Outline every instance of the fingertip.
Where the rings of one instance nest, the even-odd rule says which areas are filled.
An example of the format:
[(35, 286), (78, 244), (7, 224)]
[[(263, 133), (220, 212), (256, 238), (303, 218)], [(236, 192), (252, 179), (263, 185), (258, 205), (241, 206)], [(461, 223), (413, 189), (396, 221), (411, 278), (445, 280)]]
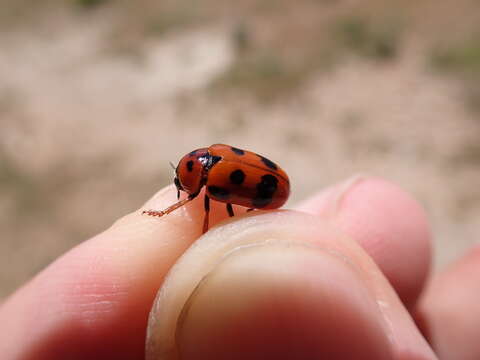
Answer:
[(480, 246), (477, 246), (468, 250), (464, 255), (441, 272), (432, 278), (418, 305), (415, 319), (420, 322), (423, 332), (427, 335), (430, 342), (440, 358), (445, 359), (480, 359), (480, 345), (477, 340), (480, 323), (480, 304), (477, 297), (480, 292)]
[(361, 245), (377, 264), (398, 292), (403, 302), (409, 307), (413, 306), (422, 290), (430, 269), (432, 248), (431, 243), (431, 235), (427, 217), (423, 208), (413, 197), (397, 185), (378, 177), (356, 176), (340, 184), (333, 186), (303, 202), (299, 205), (299, 209), (328, 219)]

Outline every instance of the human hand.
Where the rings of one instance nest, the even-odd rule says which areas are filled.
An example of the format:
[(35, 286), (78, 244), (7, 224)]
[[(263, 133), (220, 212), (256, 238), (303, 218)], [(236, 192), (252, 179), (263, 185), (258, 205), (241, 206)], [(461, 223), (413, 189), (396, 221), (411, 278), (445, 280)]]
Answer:
[[(424, 213), (417, 203), (396, 186), (379, 179), (353, 179), (329, 189), (299, 205), (295, 211), (253, 212), (233, 219), (211, 230), (191, 247), (200, 234), (203, 211), (202, 201), (194, 201), (183, 208), (160, 219), (143, 216), (137, 211), (117, 221), (111, 228), (78, 246), (62, 256), (4, 302), (0, 308), (0, 351), (3, 359), (144, 359), (148, 315), (151, 310), (147, 343), (147, 359), (304, 359), (432, 359), (436, 358), (411, 318), (411, 313), (419, 314), (442, 359), (479, 359), (480, 349), (474, 340), (475, 326), (468, 328), (461, 324), (478, 325), (480, 307), (467, 292), (479, 287), (475, 278), (468, 276), (459, 281), (450, 273), (439, 278), (422, 297), (417, 311), (415, 305), (423, 291), (430, 262), (430, 236)], [(171, 186), (160, 192), (142, 208), (162, 209), (175, 201), (176, 190)], [(212, 226), (227, 218), (223, 205), (213, 202), (212, 207)], [(477, 254), (468, 269), (453, 267), (452, 273), (480, 272), (480, 260)], [(446, 302), (453, 297), (436, 296), (450, 290), (454, 291), (461, 286), (463, 290), (455, 303)], [(465, 329), (464, 340), (447, 336), (452, 323), (455, 330)], [(477, 357), (451, 356), (460, 352)], [(161, 292), (153, 304), (156, 292), (163, 285)], [(166, 274), (177, 263), (166, 280)], [(237, 215), (245, 211), (236, 208)]]

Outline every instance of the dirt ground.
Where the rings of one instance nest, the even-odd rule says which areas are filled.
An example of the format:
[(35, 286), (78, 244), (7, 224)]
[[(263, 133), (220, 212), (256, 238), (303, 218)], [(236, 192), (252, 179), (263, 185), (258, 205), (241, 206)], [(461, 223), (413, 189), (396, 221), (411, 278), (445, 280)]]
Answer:
[(0, 298), (5, 296), (69, 248), (110, 225), (116, 218), (139, 207), (149, 196), (172, 180), (172, 172), (168, 164), (194, 148), (221, 142), (257, 151), (283, 165), (291, 177), (293, 193), (287, 207), (330, 184), (359, 173), (382, 176), (403, 186), (417, 197), (429, 214), (435, 239), (435, 267), (441, 267), (477, 242), (480, 229), (480, 121), (479, 116), (480, 42), (471, 40), (480, 32), (479, 6), (470, 1), (448, 1), (392, 2), (388, 7), (377, 2), (326, 0), (304, 0), (292, 3), (286, 1), (206, 2), (200, 7), (195, 1), (138, 2), (134, 10), (127, 1), (46, 1), (44, 8), (29, 0), (19, 2), (0, 0), (9, 11), (0, 16), (0, 50)]

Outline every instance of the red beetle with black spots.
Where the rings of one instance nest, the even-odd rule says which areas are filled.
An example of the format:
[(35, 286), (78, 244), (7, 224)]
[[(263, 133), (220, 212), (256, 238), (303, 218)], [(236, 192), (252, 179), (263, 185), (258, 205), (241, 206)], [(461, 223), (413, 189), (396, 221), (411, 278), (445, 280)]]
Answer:
[(225, 203), (229, 216), (234, 216), (232, 204), (239, 205), (251, 209), (275, 209), (280, 207), (287, 201), (290, 191), (290, 185), (288, 176), (278, 165), (264, 157), (252, 152), (221, 144), (216, 144), (206, 148), (201, 148), (193, 151), (183, 157), (178, 164), (175, 170), (176, 175), (174, 181), (178, 191), (177, 195), (180, 199), (180, 191), (185, 191), (188, 195), (185, 199), (181, 200), (162, 211), (149, 210), (142, 213), (152, 216), (163, 216), (177, 209), (197, 197), (203, 187), (206, 187), (204, 202), (205, 214), (203, 229), (204, 234), (208, 229), (210, 204), (210, 199)]

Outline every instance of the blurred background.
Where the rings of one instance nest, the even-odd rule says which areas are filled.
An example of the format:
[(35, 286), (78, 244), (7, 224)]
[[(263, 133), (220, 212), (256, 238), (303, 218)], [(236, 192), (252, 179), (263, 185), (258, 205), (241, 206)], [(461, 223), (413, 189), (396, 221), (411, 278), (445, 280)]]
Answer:
[(0, 299), (5, 296), (74, 245), (109, 226), (117, 218), (141, 206), (148, 197), (173, 180), (169, 164), (195, 148), (221, 142), (256, 151), (281, 164), (291, 177), (293, 193), (289, 206), (328, 185), (360, 172), (386, 177), (412, 192), (427, 208), (436, 241), (435, 268), (439, 269), (477, 241), (480, 233), (480, 2), (473, 0), (404, 0), (400, 1), (348, 0), (201, 0), (43, 0), (0, 0)]

